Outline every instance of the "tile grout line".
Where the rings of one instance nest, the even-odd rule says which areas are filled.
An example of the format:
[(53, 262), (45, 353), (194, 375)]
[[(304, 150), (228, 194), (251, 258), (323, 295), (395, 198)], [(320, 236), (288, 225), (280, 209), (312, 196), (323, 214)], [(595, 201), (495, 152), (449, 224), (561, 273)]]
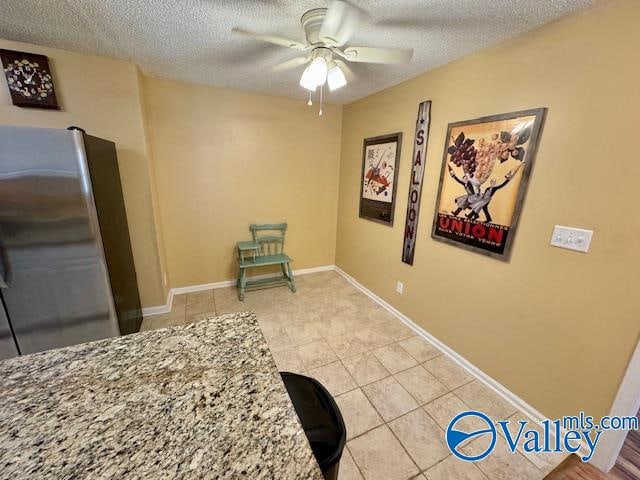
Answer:
[(361, 468), (355, 460), (355, 459), (353, 456), (353, 455), (348, 447), (346, 440), (345, 442), (345, 447), (344, 447), (349, 453), (354, 464), (356, 468), (363, 480), (367, 480), (366, 479), (363, 472), (362, 472)]
[[(350, 439), (349, 441), (353, 441), (354, 439), (359, 438), (376, 429), (384, 425), (385, 425), (397, 441), (418, 470), (418, 475), (422, 474), (423, 471), (409, 452), (403, 443), (398, 437), (389, 424), (389, 423), (418, 410), (424, 411), (433, 421), (439, 427), (438, 423), (424, 410), (424, 406), (447, 394), (452, 393), (452, 389), (442, 395), (435, 398), (428, 402), (422, 403), (417, 399), (400, 384), (394, 376), (394, 375), (415, 367), (416, 365), (409, 367), (406, 369), (396, 372), (395, 374), (390, 372), (387, 368), (382, 365), (390, 374), (389, 376), (382, 378), (366, 385), (370, 385), (379, 381), (392, 377), (409, 396), (411, 398), (415, 401), (418, 406), (417, 408), (410, 410), (397, 417), (387, 421), (380, 412), (362, 387), (360, 389), (365, 397), (372, 407), (383, 421), (383, 424), (377, 426)], [(409, 352), (407, 352), (412, 359), (419, 361), (411, 356)], [(403, 340), (398, 340), (394, 343), (398, 343)], [(353, 459), (357, 466), (357, 461), (353, 458)], [(377, 360), (382, 364), (378, 358)], [(419, 362), (418, 365), (422, 365)], [(408, 478), (414, 478), (414, 476)]]
[[(391, 428), (390, 423), (417, 410), (421, 410), (425, 412), (429, 418), (433, 420), (441, 431), (446, 431), (424, 407), (449, 394), (453, 395), (457, 399), (464, 405), (469, 406), (457, 395), (457, 391), (466, 385), (474, 382), (477, 378), (472, 378), (468, 381), (451, 389), (446, 385), (424, 365), (429, 362), (443, 355), (442, 351), (422, 362), (403, 347), (400, 342), (413, 337), (422, 338), (413, 331), (408, 337), (397, 339), (393, 337), (389, 337), (389, 341), (373, 347), (363, 343), (358, 337), (356, 337), (365, 348), (364, 352), (349, 355), (342, 358), (338, 355), (336, 350), (328, 340), (332, 338), (339, 338), (347, 333), (347, 331), (341, 335), (326, 335), (318, 328), (317, 321), (313, 322), (304, 322), (296, 325), (304, 326), (308, 325), (319, 334), (320, 338), (299, 344), (294, 345), (278, 351), (290, 351), (299, 354), (299, 348), (314, 342), (324, 342), (327, 346), (329, 351), (333, 353), (336, 358), (328, 362), (313, 367), (311, 370), (313, 370), (337, 363), (346, 371), (348, 376), (356, 386), (353, 388), (340, 393), (340, 396), (354, 391), (360, 389), (365, 397), (382, 421), (382, 423), (352, 438), (349, 441), (355, 440), (384, 425), (390, 430), (393, 436), (400, 444), (402, 448), (416, 466), (419, 472), (417, 475), (423, 474), (451, 456), (450, 454), (423, 470), (415, 462), (402, 442)], [(417, 401), (418, 407), (408, 411), (397, 417), (387, 421), (382, 416), (363, 389), (372, 384), (392, 377), (397, 382), (396, 376), (417, 366), (421, 366), (447, 388), (448, 391), (424, 403), (419, 402), (401, 383), (401, 388), (412, 398)], [(362, 385), (359, 385), (355, 378), (343, 361), (359, 355), (372, 355), (374, 359), (381, 364), (384, 369), (388, 374), (382, 378)], [(417, 362), (417, 364), (392, 373), (380, 360), (375, 351), (396, 344), (411, 358)], [(358, 330), (363, 330), (369, 328), (374, 329), (382, 327), (385, 323), (394, 324), (397, 322), (401, 325), (405, 325), (396, 318), (392, 318), (362, 327)], [(214, 312), (217, 316), (219, 308), (215, 289), (210, 289), (212, 296)], [(314, 308), (310, 305), (299, 305), (294, 298), (290, 305), (306, 310)], [(183, 322), (186, 322), (187, 310), (186, 293), (185, 296), (185, 302), (183, 306)], [(364, 477), (362, 470), (348, 448), (347, 449), (352, 457), (357, 470)], [(361, 291), (355, 290), (351, 293), (357, 297), (364, 295)], [(525, 456), (521, 454), (524, 458), (538, 470), (543, 471)], [(513, 414), (525, 414), (517, 408)], [(361, 310), (357, 309), (352, 313), (360, 314)], [(303, 361), (302, 365), (306, 368), (306, 365)], [(484, 474), (481, 469), (477, 469)], [(375, 306), (380, 307), (373, 302)], [(427, 344), (429, 342), (423, 339)]]
[[(395, 420), (415, 411), (422, 409), (427, 405), (453, 392), (450, 391), (433, 399), (423, 404), (419, 404), (419, 406), (406, 412), (399, 416), (394, 418), (389, 421), (395, 421)], [(383, 423), (388, 423), (380, 414), (364, 391), (362, 391), (363, 395), (367, 398), (367, 400), (378, 414), (383, 421)], [(382, 425), (382, 424), (375, 426), (360, 434), (350, 439), (352, 440), (358, 438)], [(425, 411), (426, 414), (430, 416), (438, 426), (441, 430), (445, 431), (438, 423), (429, 413)], [(342, 394), (338, 396), (340, 396), (354, 391), (362, 387), (358, 387)], [(390, 377), (385, 377), (383, 380)]]
[(487, 388), (507, 403), (516, 408), (516, 411), (521, 413), (536, 423), (547, 417), (537, 410), (493, 378), (488, 375), (448, 346), (437, 339), (422, 327), (385, 300), (367, 288), (346, 272), (336, 265), (334, 270), (353, 286), (380, 306), (391, 314), (421, 337), (431, 343), (443, 352), (447, 356), (477, 379), (483, 386)]
[[(466, 408), (471, 409), (471, 408), (464, 400), (455, 393), (455, 391), (476, 380), (477, 379), (472, 379), (472, 380), (464, 384), (457, 387), (444, 395), (453, 394)], [(526, 459), (530, 463), (539, 471), (544, 474), (542, 470), (524, 455), (520, 452), (515, 452)], [(434, 421), (439, 428), (446, 434), (446, 431), (426, 410), (425, 411)], [(474, 461), (474, 466), (480, 470), (484, 474), (485, 472), (477, 466)], [(466, 446), (470, 445), (476, 440), (471, 440)], [(445, 396), (443, 395), (433, 400), (434, 401), (439, 398), (443, 398), (441, 397)], [(518, 414), (517, 410), (514, 414)], [(435, 464), (440, 463), (439, 461)], [(433, 467), (429, 467), (429, 469), (431, 468)], [(475, 439), (478, 440), (480, 439)]]
[[(397, 436), (389, 424), (384, 418), (378, 410), (364, 390), (362, 392), (365, 397), (370, 404), (383, 421), (383, 423), (391, 433), (408, 457), (411, 461), (416, 467), (418, 471), (418, 473), (407, 478), (412, 478), (421, 473), (422, 471), (408, 451), (404, 445)], [(392, 421), (405, 415), (412, 412), (406, 412), (406, 413), (395, 418), (390, 421)], [(383, 425), (380, 425), (374, 428), (379, 428)], [(357, 462), (354, 457), (354, 461), (357, 465)], [(365, 436), (363, 434), (358, 437)], [(351, 441), (355, 440), (352, 437)], [(418, 410), (415, 409), (411, 411)], [(407, 392), (410, 396), (409, 392)], [(375, 429), (371, 429), (371, 431)]]
[[(453, 394), (454, 389), (450, 389), (441, 395), (435, 397), (429, 401), (424, 403), (417, 399), (400, 384), (401, 388), (413, 399), (415, 400), (418, 406), (414, 409), (408, 411), (399, 416), (387, 421), (381, 414), (363, 388), (372, 384), (386, 379), (392, 377), (397, 381), (394, 376), (399, 373), (408, 370), (417, 366), (422, 366), (422, 362), (417, 364), (399, 371), (395, 373), (391, 373), (387, 368), (383, 366), (390, 374), (387, 376), (364, 385), (359, 385), (352, 376), (354, 382), (357, 386), (353, 389), (343, 392), (339, 396), (356, 390), (360, 390), (376, 413), (381, 418), (383, 422), (349, 439), (350, 442), (359, 438), (384, 425), (387, 427), (412, 462), (418, 469), (418, 475), (422, 474), (434, 466), (448, 458), (451, 454), (438, 461), (424, 470), (417, 464), (403, 443), (397, 436), (391, 427), (389, 423), (416, 411), (421, 410), (433, 421), (440, 430), (445, 431), (438, 423), (423, 407), (449, 394)], [(456, 389), (474, 381), (475, 378), (472, 379), (457, 387)], [(361, 473), (360, 467), (351, 453), (350, 453), (354, 462)], [(352, 375), (343, 363), (342, 365), (350, 376)], [(425, 363), (441, 355), (436, 356), (424, 362)], [(342, 359), (337, 360), (342, 364)], [(399, 343), (401, 339), (394, 342)], [(419, 361), (413, 357), (414, 360)], [(368, 353), (374, 353), (370, 351)], [(447, 389), (447, 386), (443, 384)]]
[[(399, 342), (415, 336), (420, 337), (414, 333), (406, 338), (396, 339), (391, 336), (391, 341), (372, 347), (365, 345), (366, 351), (343, 357), (339, 356), (335, 348), (331, 344), (329, 338), (337, 338), (341, 335), (326, 335), (319, 331), (321, 340), (314, 340), (300, 345), (296, 345), (290, 350), (296, 350), (300, 347), (316, 341), (321, 341), (325, 343), (338, 359), (315, 367), (311, 370), (339, 362), (353, 381), (356, 386), (355, 388), (342, 392), (337, 397), (354, 391), (360, 389), (367, 400), (375, 411), (384, 422), (348, 440), (351, 441), (360, 438), (370, 432), (384, 425), (386, 425), (400, 444), (409, 457), (417, 467), (420, 475), (448, 458), (451, 454), (435, 463), (424, 470), (420, 469), (395, 433), (391, 428), (389, 423), (413, 412), (421, 409), (431, 418), (441, 431), (446, 432), (424, 408), (429, 404), (449, 394), (453, 395), (465, 405), (469, 408), (463, 400), (455, 394), (455, 391), (478, 379), (473, 377), (469, 380), (453, 388), (448, 387), (434, 374), (424, 365), (429, 362), (445, 354), (441, 351), (432, 357), (427, 359), (422, 362), (405, 349)], [(418, 401), (411, 393), (407, 392), (411, 398), (417, 401), (418, 407), (407, 412), (395, 418), (388, 422), (385, 420), (362, 388), (393, 376), (396, 381), (395, 376), (405, 371), (421, 365), (428, 373), (432, 375), (444, 386), (449, 390), (441, 395), (435, 397), (428, 402), (422, 403)], [(344, 360), (360, 355), (365, 355), (370, 353), (382, 366), (389, 374), (383, 378), (361, 385), (355, 379), (345, 364)], [(418, 363), (393, 373), (383, 365), (375, 351), (397, 343), (407, 355)], [(383, 324), (383, 322), (369, 326), (361, 328), (375, 328)], [(362, 474), (360, 467), (351, 455), (360, 473)], [(403, 385), (400, 386), (406, 391)], [(533, 465), (539, 470), (535, 464)], [(478, 470), (483, 474), (482, 470)], [(516, 408), (516, 413), (519, 411)]]
[[(340, 363), (340, 366), (346, 371), (350, 378), (356, 386), (356, 388), (351, 389), (340, 393), (340, 394), (336, 395), (336, 397), (344, 394), (353, 391), (358, 388), (357, 383), (351, 374), (338, 357), (338, 360), (337, 360), (326, 365), (325, 366), (331, 365), (335, 363)], [(321, 368), (323, 367), (319, 367), (317, 368)]]
[[(352, 389), (341, 392), (338, 396), (348, 393), (352, 391), (372, 384), (390, 377), (394, 377), (399, 374), (411, 369), (421, 366), (441, 384), (446, 388), (451, 388), (446, 385), (424, 366), (424, 364), (443, 355), (441, 352), (439, 354), (419, 364), (419, 360), (412, 357), (417, 362), (417, 364), (392, 373), (381, 363), (379, 359), (372, 350), (368, 350), (365, 352), (359, 353), (341, 358), (336, 354), (337, 359), (311, 368), (307, 368), (307, 372), (330, 365), (334, 363), (340, 362), (343, 368), (345, 369), (356, 386)], [(371, 354), (385, 369), (390, 374), (373, 381), (363, 384), (358, 383), (349, 370), (343, 360), (365, 354)], [(447, 391), (445, 394), (435, 397), (424, 405), (458, 389), (476, 380), (475, 377)], [(304, 344), (296, 346), (290, 349), (272, 350), (275, 352), (293, 352), (298, 353), (297, 350), (299, 346), (304, 346), (315, 342), (309, 342)], [(388, 344), (377, 348), (382, 348), (392, 344)], [(402, 340), (393, 342), (399, 344)], [(410, 395), (417, 401), (414, 396), (407, 392)], [(303, 360), (303, 365), (306, 367)], [(330, 349), (332, 347), (328, 344)], [(410, 356), (409, 352), (406, 353)]]

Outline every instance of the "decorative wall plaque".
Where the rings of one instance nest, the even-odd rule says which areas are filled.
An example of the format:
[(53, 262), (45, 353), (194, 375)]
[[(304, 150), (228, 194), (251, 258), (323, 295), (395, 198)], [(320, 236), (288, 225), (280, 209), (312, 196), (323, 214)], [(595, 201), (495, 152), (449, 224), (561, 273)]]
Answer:
[(423, 180), (426, 160), (426, 149), (428, 141), (430, 119), (431, 101), (423, 101), (419, 105), (413, 149), (412, 164), (406, 216), (402, 261), (412, 266), (415, 250), (415, 244), (417, 236), (417, 229)]

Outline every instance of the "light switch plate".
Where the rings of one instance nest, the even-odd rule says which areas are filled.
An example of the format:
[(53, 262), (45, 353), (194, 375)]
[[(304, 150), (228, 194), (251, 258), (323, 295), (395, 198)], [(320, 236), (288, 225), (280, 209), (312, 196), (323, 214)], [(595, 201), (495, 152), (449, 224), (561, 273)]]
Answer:
[(563, 226), (559, 225), (555, 225), (550, 242), (552, 246), (583, 252), (588, 252), (593, 234), (593, 230), (589, 230), (578, 228)]

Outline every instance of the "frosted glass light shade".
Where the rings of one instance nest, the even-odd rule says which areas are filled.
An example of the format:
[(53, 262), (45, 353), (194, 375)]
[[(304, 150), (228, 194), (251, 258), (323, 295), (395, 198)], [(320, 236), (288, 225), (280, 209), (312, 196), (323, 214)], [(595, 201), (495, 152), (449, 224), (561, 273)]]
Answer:
[(317, 85), (321, 85), (325, 83), (327, 76), (327, 69), (328, 71), (327, 61), (322, 57), (318, 57), (313, 60), (309, 66), (309, 70), (310, 74)]
[(304, 88), (310, 91), (315, 92), (317, 85), (310, 71), (310, 67), (307, 67), (304, 71), (300, 80), (300, 85)]
[(336, 90), (342, 87), (347, 84), (347, 81), (344, 74), (339, 66), (335, 65), (328, 71), (327, 76), (327, 80), (329, 88), (332, 91)]

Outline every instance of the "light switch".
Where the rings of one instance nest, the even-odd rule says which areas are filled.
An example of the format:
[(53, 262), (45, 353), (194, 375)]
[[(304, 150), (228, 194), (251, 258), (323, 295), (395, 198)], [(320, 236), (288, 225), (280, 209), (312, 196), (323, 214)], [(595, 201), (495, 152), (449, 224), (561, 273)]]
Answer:
[(593, 230), (589, 230), (578, 228), (568, 227), (559, 225), (555, 225), (550, 242), (552, 246), (583, 252), (588, 252), (593, 234)]

